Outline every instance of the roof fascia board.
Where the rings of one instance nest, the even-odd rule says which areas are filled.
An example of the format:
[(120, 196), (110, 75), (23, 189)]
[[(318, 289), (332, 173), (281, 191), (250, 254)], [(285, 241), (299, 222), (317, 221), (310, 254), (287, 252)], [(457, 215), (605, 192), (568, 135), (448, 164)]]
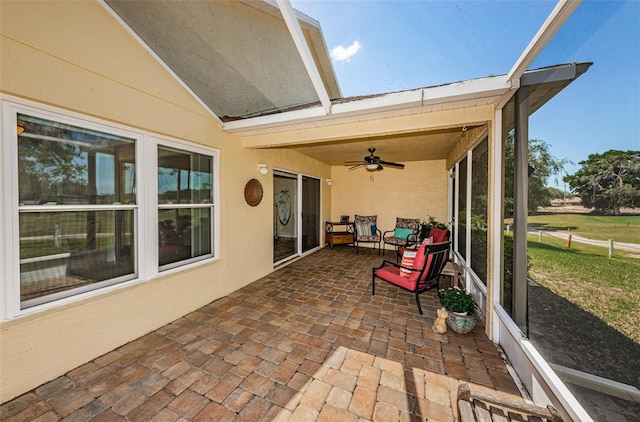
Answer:
[(318, 69), (316, 65), (308, 45), (302, 32), (298, 18), (289, 0), (277, 0), (278, 5), (301, 58), (322, 105), (327, 115), (331, 110), (331, 102), (323, 83)]
[(587, 71), (592, 64), (591, 62), (585, 62), (583, 63), (573, 63), (545, 68), (527, 71), (520, 78), (518, 83), (514, 83), (514, 88), (508, 91), (496, 104), (496, 109), (502, 109), (520, 86), (529, 86), (564, 81), (571, 82)]
[(319, 107), (312, 109), (300, 110), (229, 122), (223, 125), (223, 130), (233, 133), (298, 123), (305, 121), (343, 117), (351, 115), (361, 115), (397, 109), (403, 109), (491, 96), (502, 95), (512, 87), (503, 75), (485, 78), (477, 79), (421, 89), (391, 93), (333, 105), (329, 116), (318, 113)]
[(591, 65), (588, 63), (572, 63), (567, 65), (557, 66), (529, 71), (522, 75), (521, 80), (521, 86), (528, 86), (546, 83), (564, 81), (571, 81), (575, 79), (579, 76), (578, 71), (578, 66), (587, 67)]
[(507, 80), (512, 81), (519, 79), (548, 43), (578, 7), (582, 0), (559, 0), (557, 4), (523, 52), (510, 71), (507, 75)]
[(309, 27), (308, 32), (311, 39), (311, 44), (315, 49), (319, 67), (325, 76), (327, 90), (330, 98), (342, 98), (342, 92), (337, 79), (334, 66), (321, 29), (307, 25)]
[[(338, 83), (332, 61), (330, 60), (327, 46), (322, 32), (320, 22), (294, 8), (294, 12), (302, 29), (308, 32), (311, 42), (312, 47), (318, 51), (317, 56), (318, 66), (325, 76), (327, 85), (328, 94), (330, 98), (338, 98), (342, 97), (341, 90)], [(243, 3), (260, 10), (272, 16), (283, 20), (283, 16), (279, 9), (276, 0), (239, 0)]]
[(463, 125), (477, 125), (484, 124), (492, 119), (494, 115), (493, 103), (471, 108), (460, 108), (434, 111), (429, 113), (418, 113), (376, 118), (363, 124), (361, 120), (351, 121), (336, 121), (328, 125), (300, 127), (278, 132), (259, 134), (242, 137), (242, 146), (246, 148), (262, 148), (285, 147), (295, 145), (311, 144), (321, 142), (342, 142), (348, 140), (361, 140), (365, 138), (395, 135), (459, 127)]
[(223, 123), (222, 130), (232, 133), (242, 132), (248, 130), (252, 130), (294, 123), (302, 123), (308, 121), (315, 120), (327, 116), (323, 108), (319, 106), (305, 109), (256, 117), (248, 119), (237, 120)]
[(414, 90), (394, 93), (334, 105), (333, 114), (342, 114), (386, 110), (394, 108), (404, 108), (431, 105), (499, 95), (511, 88), (510, 84), (505, 81), (503, 76), (476, 79)]
[[(239, 0), (243, 3), (259, 9), (275, 17), (282, 18), (282, 14), (274, 11), (280, 10), (277, 1), (278, 0)], [(295, 9), (293, 9), (298, 19), (302, 22), (313, 26), (319, 29), (321, 24), (316, 20), (309, 16)], [(263, 4), (270, 6), (271, 7), (264, 7), (260, 5)]]
[(213, 119), (221, 125), (223, 124), (222, 120), (201, 100), (199, 96), (194, 93), (189, 87), (147, 44), (143, 41), (115, 11), (108, 6), (104, 0), (98, 0), (98, 2), (105, 10), (108, 13), (147, 51), (150, 56), (154, 58), (176, 81), (180, 85), (208, 112)]

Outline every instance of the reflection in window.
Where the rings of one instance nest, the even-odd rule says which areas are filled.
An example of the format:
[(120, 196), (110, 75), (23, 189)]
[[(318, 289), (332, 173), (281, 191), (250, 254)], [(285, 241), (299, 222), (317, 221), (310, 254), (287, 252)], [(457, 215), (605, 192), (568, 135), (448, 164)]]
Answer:
[(211, 208), (184, 208), (182, 209), (162, 209), (158, 211), (159, 237), (159, 262), (160, 266), (202, 256), (211, 256), (212, 251), (211, 242)]
[(504, 115), (502, 131), (503, 135), (504, 167), (503, 165), (504, 177), (504, 200), (503, 211), (505, 220), (506, 230), (504, 236), (504, 253), (503, 276), (502, 297), (501, 304), (505, 311), (511, 316), (513, 316), (513, 234), (512, 226), (513, 222), (514, 196), (514, 174), (513, 132), (515, 108), (514, 97), (505, 106), (503, 110)]
[(135, 237), (134, 222), (135, 209), (122, 204), (135, 204), (135, 140), (123, 137), (18, 113), (18, 156), (20, 283), (21, 308), (26, 308), (135, 277), (134, 244)]
[(133, 140), (93, 130), (73, 126), (25, 115), (18, 114), (18, 127), (23, 131), (18, 137), (19, 200), (21, 205), (54, 204), (62, 205), (77, 204), (111, 204), (115, 202), (135, 204), (135, 145)]
[(482, 282), (486, 285), (487, 271), (487, 210), (488, 180), (488, 141), (486, 137), (472, 152), (472, 176), (473, 182), (471, 188), (471, 267)]
[(119, 210), (117, 211), (94, 211), (44, 212), (20, 213), (19, 229), (20, 235), (20, 294), (22, 305), (26, 307), (89, 290), (108, 284), (102, 282), (125, 276), (127, 280), (134, 277), (134, 219), (132, 210)]
[(457, 219), (458, 225), (457, 229), (458, 243), (458, 252), (463, 259), (466, 260), (466, 230), (467, 188), (467, 157), (460, 161), (458, 170), (459, 176), (457, 176), (459, 185), (458, 196), (458, 212)]
[(165, 204), (180, 203), (185, 204), (212, 203), (212, 157), (200, 154), (187, 152), (162, 146), (158, 148), (158, 204)]
[(213, 257), (212, 236), (213, 206), (213, 157), (211, 156), (164, 146), (158, 146), (158, 228), (159, 266), (163, 269), (174, 267), (176, 263), (182, 263)]

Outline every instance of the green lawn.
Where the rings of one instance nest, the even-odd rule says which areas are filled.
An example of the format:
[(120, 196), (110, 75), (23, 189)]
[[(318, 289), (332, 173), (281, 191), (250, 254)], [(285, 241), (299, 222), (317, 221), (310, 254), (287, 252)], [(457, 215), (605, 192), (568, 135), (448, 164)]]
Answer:
[(584, 245), (575, 243), (568, 250), (565, 240), (542, 236), (542, 242), (537, 241), (537, 235), (529, 235), (528, 252), (530, 259), (530, 275), (534, 280), (588, 312), (596, 316), (640, 345), (640, 259), (620, 257), (608, 258), (607, 248)]
[[(632, 216), (602, 216), (586, 214), (582, 214), (566, 213), (567, 214), (554, 214), (534, 215), (528, 217), (528, 227), (532, 229), (563, 231), (569, 230), (574, 234), (584, 237), (599, 240), (605, 240), (612, 239), (617, 242), (636, 243), (640, 244), (640, 215)], [(507, 219), (504, 224), (512, 224), (512, 219)]]

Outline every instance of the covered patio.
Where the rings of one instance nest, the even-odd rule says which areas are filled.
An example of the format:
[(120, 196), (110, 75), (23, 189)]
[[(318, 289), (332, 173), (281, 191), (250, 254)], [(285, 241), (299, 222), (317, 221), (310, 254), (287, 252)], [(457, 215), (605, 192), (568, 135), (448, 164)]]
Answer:
[[(148, 334), (110, 352), (2, 405), (0, 415), (2, 421), (45, 420), (246, 420), (345, 421), (368, 420), (457, 420), (456, 397), (458, 385), (466, 382), (471, 388), (522, 400), (501, 352), (487, 337), (481, 323), (468, 335), (432, 333), (431, 328), (439, 302), (435, 289), (422, 294), (424, 316), (419, 316), (413, 295), (386, 283), (377, 283), (376, 296), (371, 295), (371, 268), (380, 264), (382, 258), (366, 247), (357, 256), (352, 247), (324, 248), (303, 257), (240, 289)], [(446, 285), (449, 278), (443, 276), (441, 282)]]
[[(568, 419), (588, 421), (589, 417), (527, 339), (526, 241), (528, 117), (588, 70), (589, 61), (530, 68), (535, 59), (580, 3), (560, 0), (508, 73), (366, 96), (342, 97), (318, 21), (294, 10), (289, 1), (186, 2), (97, 0), (80, 2), (1, 2), (2, 76), (0, 95), (3, 119), (0, 184), (5, 203), (0, 209), (0, 265), (3, 269), (0, 334), (2, 420), (223, 420), (227, 418), (276, 420), (455, 420), (455, 394), (459, 384), (520, 397), (512, 372), (538, 405), (553, 404)], [(438, 303), (435, 291), (423, 294), (424, 317), (419, 315), (412, 295), (382, 282), (373, 298), (370, 289), (371, 268), (383, 259), (369, 249), (357, 254), (349, 247), (325, 248), (325, 224), (355, 215), (376, 216), (378, 229), (391, 230), (397, 218), (436, 219), (452, 228), (451, 256), (462, 269), (460, 278), (475, 299), (484, 322), (471, 335), (436, 335), (430, 330)], [(26, 296), (34, 281), (67, 282), (79, 254), (90, 282), (53, 292), (37, 286), (37, 297)], [(514, 179), (515, 245), (505, 246), (504, 226), (505, 178)], [(344, 162), (365, 161), (370, 147), (385, 161), (403, 164), (403, 168), (350, 171)], [(75, 139), (84, 134), (101, 134), (100, 147), (126, 143), (136, 154), (119, 155)], [(514, 132), (514, 175), (506, 175), (505, 144)], [(95, 256), (124, 272), (108, 275), (90, 259)], [(25, 162), (41, 165), (39, 179), (26, 178)], [(292, 245), (284, 258), (278, 255), (275, 239), (285, 239)], [(50, 180), (50, 175), (77, 168), (76, 174)], [(252, 193), (261, 200), (248, 201), (247, 187), (258, 187)], [(510, 373), (499, 349), (514, 363)], [(66, 144), (66, 154), (50, 154)], [(505, 267), (514, 279), (503, 278)], [(78, 245), (60, 239), (79, 239)]]

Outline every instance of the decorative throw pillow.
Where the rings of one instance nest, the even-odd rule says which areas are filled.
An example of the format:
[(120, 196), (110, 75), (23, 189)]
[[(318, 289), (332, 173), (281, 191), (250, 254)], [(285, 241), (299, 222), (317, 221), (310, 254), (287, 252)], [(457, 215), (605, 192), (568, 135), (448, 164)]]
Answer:
[(403, 268), (404, 267), (408, 268), (412, 268), (415, 262), (416, 257), (418, 251), (414, 250), (405, 250), (402, 256), (401, 265), (399, 274), (401, 277), (408, 278), (411, 276), (412, 272), (407, 269)]
[(413, 230), (409, 229), (399, 228), (395, 228), (393, 237), (404, 239), (407, 239), (413, 232)]
[(371, 234), (372, 236), (376, 235), (377, 227), (375, 224), (372, 224), (371, 227)]
[(370, 223), (356, 223), (356, 228), (357, 236), (359, 237), (370, 236), (371, 234)]
[(440, 229), (436, 227), (434, 227), (429, 231), (429, 236), (433, 238), (433, 243), (441, 243), (446, 241), (447, 239), (448, 230), (444, 229)]

